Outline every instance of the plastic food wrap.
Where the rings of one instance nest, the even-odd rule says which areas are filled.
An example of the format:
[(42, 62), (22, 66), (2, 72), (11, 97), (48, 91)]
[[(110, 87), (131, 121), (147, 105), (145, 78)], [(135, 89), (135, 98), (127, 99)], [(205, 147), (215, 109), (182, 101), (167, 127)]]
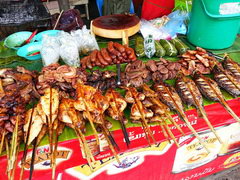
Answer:
[(80, 65), (80, 60), (79, 55), (78, 48), (75, 42), (71, 41), (64, 43), (60, 46), (60, 56), (63, 61), (68, 65), (70, 66), (79, 67)]
[(54, 63), (57, 63), (59, 59), (59, 50), (60, 44), (58, 40), (58, 37), (49, 36), (47, 35), (43, 35), (42, 46), (41, 50), (40, 51), (42, 57), (42, 61), (44, 66), (47, 66)]
[(82, 26), (84, 27), (80, 30), (73, 31), (71, 32), (72, 38), (73, 36), (76, 41), (78, 45), (80, 53), (83, 54), (87, 54), (92, 51), (96, 49), (99, 50), (99, 47), (95, 38), (92, 34), (91, 36), (90, 30), (87, 29), (86, 26)]
[(140, 30), (144, 38), (145, 38), (150, 34), (152, 35), (154, 40), (166, 39), (170, 39), (171, 38), (170, 36), (164, 28), (165, 27), (159, 28), (159, 29), (153, 26), (149, 21), (142, 19), (141, 20), (141, 25)]
[(148, 58), (151, 58), (153, 55), (154, 57), (155, 51), (156, 53), (155, 46), (154, 40), (152, 35), (148, 35), (145, 39), (144, 37), (144, 47), (145, 53)]

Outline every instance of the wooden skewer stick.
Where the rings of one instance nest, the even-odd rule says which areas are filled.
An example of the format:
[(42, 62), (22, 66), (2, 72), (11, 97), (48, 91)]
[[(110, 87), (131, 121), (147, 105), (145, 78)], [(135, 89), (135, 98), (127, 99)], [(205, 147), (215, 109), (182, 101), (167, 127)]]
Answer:
[(180, 146), (176, 139), (174, 135), (166, 123), (166, 122), (163, 121), (164, 124), (167, 131), (167, 132), (171, 138), (172, 138), (174, 142), (177, 146), (177, 147), (181, 147)]
[(28, 147), (28, 143), (31, 129), (33, 116), (34, 110), (35, 109), (33, 106), (31, 113), (30, 119), (29, 121), (29, 125), (27, 131), (26, 143), (25, 143), (24, 147), (24, 151), (23, 156), (21, 162), (21, 167), (20, 176), (20, 180), (22, 180), (24, 172), (24, 166), (26, 159)]
[(62, 10), (59, 15), (56, 22), (54, 27), (53, 30), (55, 30), (58, 24), (63, 12), (65, 11), (63, 10)]
[(16, 159), (17, 161), (16, 157), (18, 146), (17, 139), (18, 141), (18, 129), (19, 119), (19, 115), (17, 115), (16, 120), (16, 122), (12, 136), (12, 139), (10, 151), (10, 159), (9, 159), (10, 161), (9, 168), (8, 170), (10, 174), (10, 180), (13, 180), (14, 178), (13, 174), (15, 174), (15, 170), (14, 166)]
[(85, 137), (83, 138), (85, 139), (82, 139), (81, 135), (82, 133), (80, 132), (82, 131), (76, 128), (74, 129), (77, 136), (80, 144), (81, 144), (80, 146), (81, 150), (83, 147), (84, 154), (85, 152), (86, 158), (87, 160), (91, 171), (92, 171), (93, 173), (94, 169), (92, 165), (92, 162), (95, 163), (95, 160), (93, 156), (92, 155), (91, 151), (86, 143), (87, 143)]
[(111, 141), (109, 140), (107, 132), (103, 129), (105, 128), (102, 128), (102, 131), (108, 143), (109, 147), (111, 150), (118, 163), (121, 164), (121, 163), (117, 154), (112, 144), (111, 145)]
[(16, 154), (13, 156), (15, 156), (15, 160), (13, 166), (12, 175), (11, 173), (11, 178), (14, 179), (15, 177), (15, 172), (17, 164), (17, 158), (20, 146), (18, 145), (16, 148)]
[(125, 141), (126, 141), (127, 146), (129, 149), (130, 142), (127, 130), (125, 125), (124, 122), (122, 115), (120, 114), (118, 110), (119, 108), (117, 103), (116, 102), (117, 97), (115, 95), (113, 91), (111, 94), (115, 104), (115, 109), (114, 107), (115, 112), (119, 115), (117, 116), (120, 117), (120, 121), (119, 119), (121, 127), (121, 128), (123, 132)]
[(98, 134), (95, 127), (93, 121), (94, 123), (94, 121), (87, 107), (87, 105), (85, 101), (86, 100), (83, 100), (86, 108), (86, 111), (85, 111), (87, 115), (87, 117), (93, 130), (95, 138), (96, 138), (97, 145), (99, 146), (100, 145), (99, 141)]
[(172, 94), (170, 90), (164, 86), (163, 86), (167, 92), (170, 96), (170, 97), (175, 105), (176, 109), (177, 107), (177, 112), (179, 113), (181, 118), (183, 119), (187, 126), (192, 132), (197, 139), (198, 139), (200, 143), (205, 149), (209, 154), (210, 152), (205, 143), (195, 130), (190, 123), (184, 112), (181, 111), (181, 110), (175, 101)]
[(167, 111), (165, 107), (162, 107), (162, 106), (159, 101), (155, 98), (150, 98), (152, 102), (158, 106), (159, 107), (163, 109), (164, 109), (165, 114), (167, 117), (171, 122), (180, 132), (184, 137), (185, 135), (185, 134), (178, 124), (176, 123), (172, 117)]
[(101, 125), (102, 128), (106, 133), (109, 139), (110, 140), (112, 145), (117, 148), (118, 151), (120, 151), (120, 149), (116, 142), (107, 128), (103, 125)]
[(123, 132), (125, 141), (126, 141), (127, 146), (129, 149), (130, 142), (127, 130), (125, 125), (122, 119), (120, 121), (121, 128)]
[(223, 144), (222, 140), (220, 138), (217, 134), (211, 123), (208, 118), (206, 114), (206, 112), (203, 107), (199, 102), (197, 99), (197, 98), (191, 88), (188, 82), (185, 81), (186, 85), (187, 85), (190, 92), (196, 105), (200, 112), (203, 117), (203, 118), (210, 129), (214, 134), (220, 143)]
[(33, 141), (33, 147), (31, 161), (30, 167), (30, 171), (29, 180), (32, 180), (32, 176), (34, 171), (34, 165), (36, 152), (37, 142), (38, 137), (37, 139), (36, 137)]
[(2, 134), (0, 148), (0, 155), (1, 155), (4, 143), (5, 137), (5, 133), (6, 133), (5, 129), (4, 129)]
[(143, 128), (146, 139), (150, 147), (151, 145), (151, 144), (150, 140), (148, 136), (148, 134), (146, 130), (146, 128), (142, 120), (141, 119), (142, 128)]
[(171, 143), (169, 136), (166, 131), (166, 130), (162, 124), (161, 123), (160, 121), (159, 124), (159, 125), (163, 133), (164, 136), (168, 141), (170, 145)]
[(56, 130), (57, 129), (54, 129), (53, 134), (54, 138), (53, 136), (54, 140), (54, 144), (52, 156), (52, 162), (53, 160), (52, 165), (52, 180), (56, 179), (55, 178), (56, 170), (56, 157), (57, 153), (58, 141), (58, 136)]
[[(141, 109), (142, 105), (141, 102), (139, 102), (138, 98), (137, 100), (138, 96), (137, 98), (132, 92), (131, 89), (128, 89), (130, 93), (131, 93), (133, 98), (134, 98), (136, 104), (141, 115), (142, 122), (144, 126), (143, 127), (145, 126), (146, 130), (152, 139), (155, 145), (156, 141), (151, 130), (148, 126), (146, 121), (144, 113), (142, 111), (142, 107)], [(145, 131), (146, 137), (147, 139), (147, 135)]]
[(5, 138), (6, 153), (7, 157), (7, 163), (8, 161), (6, 172), (9, 180), (10, 180), (10, 176), (11, 176), (9, 169), (10, 169), (9, 165), (10, 167), (10, 153), (8, 140)]

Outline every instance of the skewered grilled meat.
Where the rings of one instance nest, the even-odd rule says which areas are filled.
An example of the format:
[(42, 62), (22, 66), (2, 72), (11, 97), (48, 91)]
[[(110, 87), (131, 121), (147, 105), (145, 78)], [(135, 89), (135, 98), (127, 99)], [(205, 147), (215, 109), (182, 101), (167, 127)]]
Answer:
[(235, 77), (240, 83), (240, 65), (236, 62), (229, 58), (225, 58), (225, 59), (222, 64), (223, 64), (224, 68), (228, 71), (232, 73), (233, 77), (234, 75)]
[(215, 80), (221, 88), (225, 89), (228, 92), (235, 97), (239, 96), (240, 94), (240, 81), (237, 81), (237, 79), (229, 73), (227, 71), (223, 72), (221, 68), (216, 65), (213, 69), (214, 78)]
[(195, 101), (192, 93), (194, 93), (194, 95), (198, 101), (198, 104), (202, 105), (203, 103), (202, 95), (201, 94), (199, 90), (196, 86), (196, 85), (193, 80), (189, 79), (191, 78), (186, 78), (185, 76), (181, 75), (179, 75), (176, 81), (176, 89), (180, 96), (183, 102), (189, 106), (193, 106), (192, 105), (198, 108), (198, 106)]
[(184, 103), (185, 103), (189, 106), (191, 105), (195, 106), (198, 112), (203, 118), (209, 127), (215, 135), (219, 141), (221, 143), (222, 143), (221, 139), (219, 137), (213, 127), (208, 118), (204, 108), (203, 105), (203, 99), (201, 94), (199, 90), (193, 80), (184, 76), (182, 75), (184, 74), (179, 74), (176, 83), (176, 89)]
[(126, 122), (127, 124), (127, 120), (124, 116), (123, 112), (127, 105), (126, 101), (124, 99), (119, 93), (112, 89), (108, 89), (105, 95), (109, 103), (109, 108), (107, 110), (109, 115), (114, 119), (119, 121), (124, 135), (124, 138), (127, 144), (128, 147), (130, 143), (130, 142), (126, 127), (125, 126)]
[(151, 144), (148, 137), (149, 135), (155, 144), (155, 139), (152, 132), (148, 126), (147, 123), (148, 122), (147, 118), (153, 117), (153, 112), (145, 107), (142, 102), (145, 98), (145, 96), (143, 93), (139, 93), (136, 88), (131, 87), (127, 87), (126, 89), (127, 91), (125, 95), (125, 100), (129, 103), (133, 104), (131, 108), (131, 119), (138, 120), (138, 118), (141, 122), (143, 127), (144, 132), (145, 132), (148, 143)]
[(160, 83), (154, 85), (154, 89), (157, 91), (159, 96), (163, 103), (164, 103), (172, 110), (176, 111), (179, 115), (180, 118), (185, 122), (188, 127), (193, 133), (199, 141), (205, 148), (207, 151), (208, 153), (209, 151), (207, 147), (206, 147), (205, 143), (197, 133), (192, 126), (189, 121), (184, 112), (184, 111), (181, 99), (178, 95), (176, 91), (173, 87), (166, 84), (162, 82), (158, 82)]
[(198, 87), (203, 95), (207, 98), (213, 101), (216, 101), (222, 104), (223, 106), (228, 112), (236, 121), (240, 122), (240, 119), (233, 111), (228, 105), (221, 92), (216, 82), (209, 78), (202, 75), (201, 73), (197, 72), (194, 75), (194, 79)]
[[(195, 72), (194, 76), (194, 80), (200, 91), (205, 97), (213, 101), (220, 101), (219, 97), (217, 95), (215, 92), (215, 91), (219, 94), (221, 94), (221, 92), (219, 88), (218, 87), (217, 83), (210, 78), (204, 76), (199, 72)], [(214, 91), (211, 87), (212, 86), (213, 88), (214, 86)], [(211, 85), (210, 87), (209, 84)]]

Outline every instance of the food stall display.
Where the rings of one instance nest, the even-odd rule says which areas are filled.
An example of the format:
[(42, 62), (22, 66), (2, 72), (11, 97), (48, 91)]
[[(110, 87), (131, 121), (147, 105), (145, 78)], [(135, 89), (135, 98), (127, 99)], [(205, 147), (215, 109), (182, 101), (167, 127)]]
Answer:
[[(170, 173), (165, 177), (172, 178), (193, 179), (204, 175), (203, 173), (195, 177), (185, 177), (177, 174), (189, 170), (196, 169), (214, 160), (219, 156), (223, 159), (223, 155), (227, 155), (229, 159), (225, 161), (224, 168), (230, 167), (232, 158), (239, 159), (239, 140), (238, 134), (240, 119), (239, 101), (240, 89), (240, 65), (227, 55), (220, 62), (213, 54), (202, 48), (187, 46), (183, 38), (178, 37), (171, 40), (160, 39), (154, 41), (156, 52), (152, 59), (145, 58), (144, 39), (138, 35), (130, 38), (134, 41), (133, 46), (128, 45), (128, 37), (136, 33), (139, 29), (139, 19), (134, 15), (118, 15), (118, 21), (127, 20), (127, 29), (121, 22), (116, 24), (122, 27), (118, 30), (115, 23), (111, 24), (112, 30), (107, 25), (117, 18), (109, 16), (98, 18), (92, 22), (94, 34), (109, 38), (123, 38), (123, 46), (119, 41), (111, 39), (98, 49), (94, 49), (83, 57), (79, 58), (76, 66), (70, 66), (61, 61), (42, 67), (41, 60), (33, 61), (33, 69), (37, 62), (41, 64), (39, 71), (29, 70), (21, 65), (22, 61), (16, 64), (6, 64), (0, 71), (0, 156), (0, 161), (6, 168), (1, 170), (0, 179), (31, 178), (41, 179), (45, 177), (55, 179), (59, 177), (73, 179), (78, 177), (99, 179), (100, 174), (104, 177), (113, 178), (119, 172), (119, 177), (127, 174), (124, 170), (131, 171), (138, 165), (140, 169), (145, 170), (142, 164), (154, 163), (152, 151), (156, 153), (156, 158), (162, 166), (166, 163), (162, 170)], [(231, 135), (226, 137), (222, 135), (225, 130)], [(151, 168), (155, 170), (158, 168), (156, 161)], [(210, 174), (217, 170), (208, 170), (205, 174)], [(133, 156), (142, 151), (143, 156)], [(143, 173), (142, 177), (147, 177), (147, 173)], [(149, 155), (150, 159), (146, 158), (146, 163), (144, 157)], [(150, 172), (150, 167), (146, 172)], [(170, 153), (169, 157), (166, 153)]]

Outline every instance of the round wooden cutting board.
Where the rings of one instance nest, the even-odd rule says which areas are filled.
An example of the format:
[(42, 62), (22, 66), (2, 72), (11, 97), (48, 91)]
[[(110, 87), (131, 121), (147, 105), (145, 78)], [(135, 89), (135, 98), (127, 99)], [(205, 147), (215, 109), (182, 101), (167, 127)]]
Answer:
[(115, 14), (117, 15), (113, 15), (103, 16), (99, 17), (93, 20), (91, 30), (92, 28), (92, 32), (97, 35), (102, 37), (116, 39), (120, 38), (124, 38), (124, 36), (128, 37), (133, 35), (137, 33), (139, 31), (140, 27), (140, 22), (139, 18), (135, 15), (123, 14)]

